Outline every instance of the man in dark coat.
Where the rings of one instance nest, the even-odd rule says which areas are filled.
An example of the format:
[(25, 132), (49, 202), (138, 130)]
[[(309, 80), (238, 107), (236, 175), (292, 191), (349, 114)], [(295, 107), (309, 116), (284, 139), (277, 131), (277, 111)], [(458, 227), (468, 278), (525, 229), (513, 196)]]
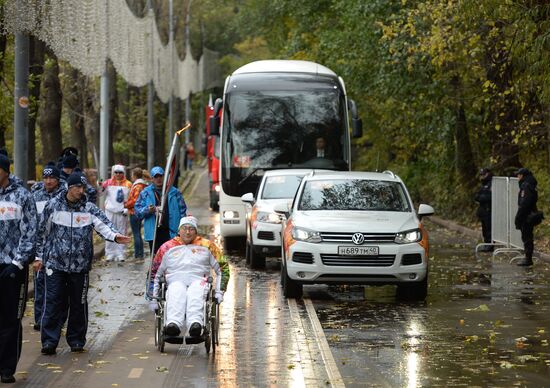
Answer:
[(515, 225), (516, 229), (521, 230), (521, 236), (524, 246), (525, 258), (516, 264), (519, 266), (531, 266), (533, 263), (532, 259), (534, 248), (534, 238), (533, 234), (534, 226), (530, 221), (529, 216), (532, 212), (537, 212), (537, 202), (538, 198), (537, 187), (537, 181), (528, 168), (520, 168), (516, 173), (519, 180), (518, 209), (515, 219)]
[(22, 327), (21, 320), (23, 316), (26, 304), (26, 291), (28, 276), (28, 265), (34, 256), (34, 248), (37, 225), (36, 205), (31, 193), (11, 178), (10, 169), (10, 160), (4, 155), (0, 153), (0, 296), (0, 377), (1, 383), (14, 383), (16, 367), (20, 357), (22, 342)]
[[(487, 168), (482, 168), (480, 171), (480, 176), (481, 186), (474, 198), (479, 204), (477, 212), (477, 216), (481, 222), (482, 228), (482, 232), (484, 243), (488, 244), (492, 244), (491, 231), (491, 188), (493, 173)], [(480, 248), (480, 251), (490, 251), (494, 248), (489, 245), (485, 245)]]

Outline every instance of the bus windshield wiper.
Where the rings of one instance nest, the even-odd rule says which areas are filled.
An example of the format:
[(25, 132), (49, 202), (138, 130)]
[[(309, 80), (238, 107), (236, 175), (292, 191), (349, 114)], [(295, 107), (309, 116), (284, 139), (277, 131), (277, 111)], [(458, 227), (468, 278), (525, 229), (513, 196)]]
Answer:
[(248, 174), (244, 177), (238, 182), (238, 185), (240, 185), (250, 178), (253, 175), (259, 170), (265, 170), (268, 168), (264, 168), (261, 167), (253, 169), (249, 174)]

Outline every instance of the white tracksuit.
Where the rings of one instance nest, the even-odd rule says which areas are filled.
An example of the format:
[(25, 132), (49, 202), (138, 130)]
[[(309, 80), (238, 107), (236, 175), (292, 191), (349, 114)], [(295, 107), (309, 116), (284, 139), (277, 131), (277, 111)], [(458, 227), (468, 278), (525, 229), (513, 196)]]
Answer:
[(216, 259), (206, 246), (188, 244), (190, 245), (179, 245), (169, 249), (164, 255), (160, 266), (155, 277), (153, 295), (158, 295), (160, 277), (164, 275), (167, 283), (166, 306), (166, 325), (175, 322), (183, 333), (187, 332), (192, 323), (197, 322), (203, 325), (204, 321), (203, 307), (207, 290), (207, 279), (212, 268), (216, 274), (216, 290), (220, 291), (221, 281), (221, 269)]
[[(123, 234), (126, 234), (128, 227), (128, 217), (125, 213), (124, 202), (128, 199), (131, 183), (126, 179), (118, 181), (113, 178), (111, 178), (103, 184), (104, 191), (106, 195), (105, 204), (105, 213), (108, 219), (114, 224), (115, 228)], [(124, 258), (126, 248), (124, 244), (118, 244), (114, 242), (105, 241), (105, 256), (113, 258)], [(121, 202), (117, 201), (117, 197), (119, 194), (121, 190), (122, 198)]]

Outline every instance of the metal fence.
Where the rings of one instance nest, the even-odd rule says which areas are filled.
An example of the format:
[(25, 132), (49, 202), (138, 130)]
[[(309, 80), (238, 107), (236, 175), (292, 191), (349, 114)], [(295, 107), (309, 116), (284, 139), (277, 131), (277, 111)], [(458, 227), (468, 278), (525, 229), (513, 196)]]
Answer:
[(490, 244), (484, 243), (476, 245), (476, 255), (480, 247), (490, 245), (495, 247), (493, 255), (497, 255), (501, 253), (510, 253), (518, 255), (523, 253), (523, 245), (520, 231), (515, 229), (515, 224), (514, 220), (518, 207), (517, 201), (519, 192), (518, 179), (507, 177), (493, 177), (491, 189), (492, 196), (491, 213), (491, 235), (492, 241)]

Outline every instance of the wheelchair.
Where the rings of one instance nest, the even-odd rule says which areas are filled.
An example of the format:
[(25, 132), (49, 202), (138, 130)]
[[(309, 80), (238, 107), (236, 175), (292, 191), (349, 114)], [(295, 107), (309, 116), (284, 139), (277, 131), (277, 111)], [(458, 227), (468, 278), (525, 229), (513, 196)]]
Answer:
[(209, 354), (211, 349), (214, 354), (215, 349), (218, 344), (219, 322), (220, 307), (215, 298), (215, 290), (212, 286), (213, 280), (210, 275), (207, 280), (208, 285), (205, 291), (205, 302), (203, 306), (204, 312), (204, 321), (202, 325), (202, 335), (199, 337), (193, 337), (181, 335), (177, 336), (169, 336), (164, 333), (164, 329), (166, 322), (166, 297), (167, 285), (164, 277), (161, 278), (159, 284), (159, 295), (157, 299), (158, 307), (155, 312), (155, 345), (160, 352), (164, 353), (165, 343), (176, 344), (198, 344), (204, 342), (207, 354)]

